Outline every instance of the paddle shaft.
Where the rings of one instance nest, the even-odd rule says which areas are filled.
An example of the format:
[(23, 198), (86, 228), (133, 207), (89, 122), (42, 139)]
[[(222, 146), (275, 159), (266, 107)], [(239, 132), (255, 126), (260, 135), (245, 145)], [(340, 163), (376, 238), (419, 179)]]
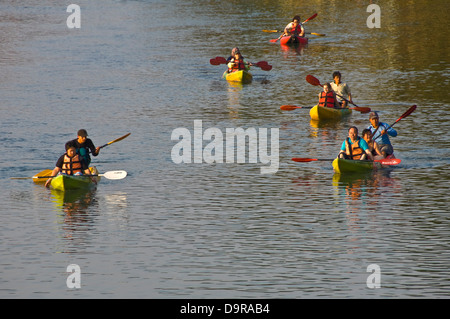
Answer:
[[(416, 105), (413, 105), (404, 113), (391, 125), (386, 128), (386, 132), (388, 130), (398, 122), (402, 119), (408, 116), (413, 112), (414, 112), (417, 107)], [(380, 125), (378, 125), (377, 129), (376, 129), (372, 135), (373, 135), (377, 132)], [(382, 135), (381, 132), (380, 132), (378, 136), (375, 138), (373, 138), (374, 140)]]
[[(394, 158), (390, 159), (387, 158), (383, 159), (373, 160), (373, 162), (378, 162), (384, 165), (396, 165), (400, 163), (402, 161), (399, 159)], [(293, 161), (298, 162), (303, 162), (322, 161), (326, 161), (331, 162), (329, 161), (334, 161), (334, 159), (325, 159), (305, 158), (292, 158)], [(370, 162), (368, 161), (367, 161), (365, 162)]]
[(103, 145), (98, 148), (103, 148), (111, 144), (119, 141), (124, 139), (130, 135), (132, 133), (128, 133), (123, 136)]
[[(121, 179), (126, 177), (127, 173), (126, 171), (108, 171), (106, 172), (101, 174), (81, 175), (78, 176), (95, 177), (104, 177), (108, 179)], [(55, 176), (35, 176), (31, 177), (13, 177), (10, 179), (41, 179), (48, 178), (46, 179), (57, 177)]]
[[(314, 107), (302, 107), (291, 105), (283, 105), (279, 108), (286, 111), (290, 111), (298, 108), (311, 109)], [(357, 107), (353, 108), (349, 108), (347, 109), (355, 110), (359, 111), (363, 113), (367, 113), (370, 112), (370, 108), (360, 107)], [(338, 108), (334, 107), (331, 109), (346, 109), (344, 108)]]

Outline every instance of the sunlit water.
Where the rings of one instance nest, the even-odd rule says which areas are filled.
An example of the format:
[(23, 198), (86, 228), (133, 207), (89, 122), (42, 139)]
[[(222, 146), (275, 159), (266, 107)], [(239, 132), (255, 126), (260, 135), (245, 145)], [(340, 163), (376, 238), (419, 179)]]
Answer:
[[(449, 48), (444, 26), (448, 19), (447, 1), (409, 3), (382, 3), (382, 28), (368, 29), (365, 2), (345, 1), (337, 6), (312, 0), (301, 6), (288, 1), (237, 1), (232, 3), (209, 1), (77, 1), (81, 8), (81, 30), (67, 29), (67, 8), (58, 1), (3, 1), (0, 5), (1, 135), (0, 296), (4, 298), (92, 298), (97, 297), (166, 298), (412, 298), (448, 298), (450, 294), (448, 237), (449, 146), (445, 129), (448, 122)], [(295, 163), (291, 157), (334, 158), (351, 125), (362, 129), (368, 125), (368, 115), (357, 112), (339, 122), (311, 123), (307, 109), (282, 113), (280, 105), (314, 106), (320, 90), (304, 80), (310, 73), (325, 83), (337, 69), (352, 89), (355, 104), (379, 111), (382, 121), (392, 124), (414, 103), (418, 110), (395, 125), (399, 135), (393, 141), (397, 156), (403, 160), (398, 167), (369, 174), (346, 176), (334, 175), (330, 162)], [(173, 130), (184, 127), (194, 134), (194, 120), (202, 120), (204, 130), (212, 127), (224, 132), (229, 128), (279, 128), (279, 168), (276, 174), (261, 174), (262, 163), (175, 164), (171, 158)], [(98, 147), (131, 131), (130, 137), (104, 148), (92, 161), (101, 172), (123, 169), (129, 173), (125, 179), (116, 181), (103, 179), (95, 190), (66, 195), (14, 177), (27, 177), (54, 166), (67, 140), (72, 139), (79, 128), (85, 128)], [(225, 66), (212, 66), (208, 60), (217, 56), (227, 57), (233, 47), (238, 45), (249, 62), (268, 61), (274, 68), (269, 72), (253, 67), (254, 83), (233, 87), (221, 78)], [(283, 28), (297, 12), (305, 19), (318, 11), (318, 16), (306, 24), (307, 32), (323, 33), (327, 36), (311, 36), (307, 48), (283, 48), (268, 41), (279, 35), (261, 30)], [(66, 266), (77, 263), (82, 271), (80, 289), (68, 289)], [(366, 283), (371, 263), (381, 268), (381, 289), (369, 289)]]

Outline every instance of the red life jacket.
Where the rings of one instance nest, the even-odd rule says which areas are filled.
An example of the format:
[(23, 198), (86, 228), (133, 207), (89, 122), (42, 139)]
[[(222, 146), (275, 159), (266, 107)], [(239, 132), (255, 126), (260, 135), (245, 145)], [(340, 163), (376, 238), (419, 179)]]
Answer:
[(69, 175), (73, 175), (77, 173), (83, 173), (82, 168), (82, 164), (80, 155), (77, 154), (71, 158), (65, 154), (64, 156), (64, 160), (62, 166), (62, 173)]
[(236, 61), (233, 59), (229, 62), (234, 63), (234, 65), (233, 67), (228, 69), (228, 72), (234, 72), (236, 71), (245, 69), (245, 65), (243, 59), (238, 60)]
[(296, 27), (294, 27), (290, 30), (290, 34), (299, 35), (300, 35), (302, 30), (300, 22)]
[(319, 106), (328, 107), (335, 107), (335, 100), (333, 92), (329, 92), (325, 95), (324, 93), (326, 92), (321, 92), (320, 98), (319, 101)]
[(345, 140), (346, 144), (346, 155), (350, 158), (348, 159), (359, 160), (364, 153), (363, 149), (361, 148), (359, 144), (362, 138), (358, 137), (358, 141), (350, 145), (351, 142), (349, 138), (348, 138)]

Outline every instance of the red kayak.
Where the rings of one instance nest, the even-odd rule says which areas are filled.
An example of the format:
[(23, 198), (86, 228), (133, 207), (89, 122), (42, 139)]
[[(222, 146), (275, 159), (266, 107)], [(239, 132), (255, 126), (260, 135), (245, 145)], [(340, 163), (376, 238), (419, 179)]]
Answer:
[(281, 37), (280, 42), (281, 46), (282, 45), (299, 44), (304, 45), (308, 44), (308, 38), (304, 37), (296, 36), (297, 35), (292, 35), (290, 36), (285, 36)]

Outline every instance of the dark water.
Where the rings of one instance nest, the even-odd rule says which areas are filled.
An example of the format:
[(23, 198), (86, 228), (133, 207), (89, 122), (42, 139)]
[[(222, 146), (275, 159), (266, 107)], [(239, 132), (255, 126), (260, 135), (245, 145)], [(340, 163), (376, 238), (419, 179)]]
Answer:
[[(447, 29), (449, 1), (378, 2), (381, 9), (381, 28), (369, 29), (366, 23), (368, 1), (312, 2), (301, 4), (291, 1), (77, 1), (81, 8), (81, 29), (68, 29), (66, 4), (48, 1), (1, 1), (0, 6), (0, 33), (1, 151), (0, 296), (4, 298), (368, 298), (448, 298), (450, 293), (449, 265), (449, 143), (445, 134), (449, 116), (449, 51)], [(291, 157), (334, 158), (351, 124), (361, 129), (368, 125), (368, 115), (357, 112), (339, 122), (311, 123), (308, 110), (280, 111), (280, 105), (314, 106), (320, 90), (304, 80), (308, 73), (325, 82), (339, 69), (352, 91), (355, 104), (379, 111), (382, 121), (392, 124), (412, 105), (417, 105), (417, 111), (395, 124), (399, 136), (391, 140), (402, 163), (391, 170), (348, 176), (334, 175), (330, 162), (295, 163)], [(205, 163), (175, 164), (170, 154), (176, 142), (170, 138), (178, 127), (194, 132), (195, 121), (202, 120), (203, 130), (214, 128), (224, 133), (227, 128), (279, 128), (279, 167), (275, 174), (261, 174), (262, 163)], [(14, 177), (30, 176), (53, 167), (67, 140), (72, 139), (79, 128), (85, 128), (97, 146), (131, 132), (129, 138), (105, 147), (93, 162), (101, 172), (124, 169), (129, 173), (125, 180), (114, 181), (103, 179), (96, 190), (65, 195)], [(225, 66), (212, 66), (208, 60), (217, 56), (228, 57), (233, 46), (238, 46), (249, 62), (268, 61), (274, 68), (269, 72), (253, 67), (254, 83), (243, 86), (230, 85), (221, 78)], [(308, 47), (286, 49), (268, 41), (279, 35), (261, 30), (283, 28), (296, 13), (305, 20), (317, 11), (318, 16), (305, 24), (306, 31), (327, 34), (323, 36), (311, 35)], [(75, 263), (81, 268), (81, 289), (68, 288), (66, 267)], [(371, 289), (366, 285), (371, 263), (381, 267), (381, 289)]]

